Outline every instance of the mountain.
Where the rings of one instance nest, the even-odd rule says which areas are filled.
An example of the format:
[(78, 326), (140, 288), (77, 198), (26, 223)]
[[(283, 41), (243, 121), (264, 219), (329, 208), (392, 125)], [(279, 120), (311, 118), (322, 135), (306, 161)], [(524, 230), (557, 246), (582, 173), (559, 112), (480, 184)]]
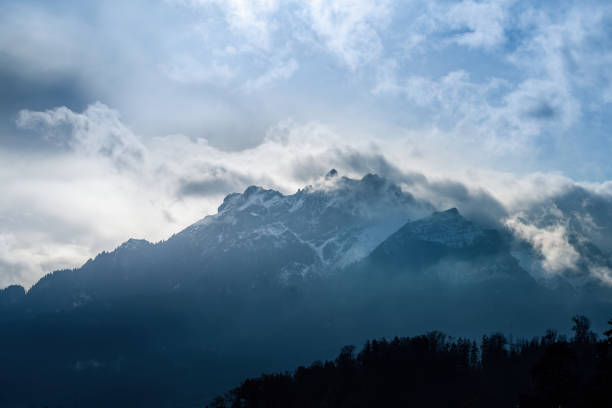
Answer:
[(519, 266), (518, 261), (511, 255), (508, 240), (501, 232), (491, 229), (486, 229), (464, 218), (455, 207), (441, 212), (435, 212), (427, 217), (407, 223), (375, 248), (364, 261), (368, 270), (384, 270), (390, 273), (400, 273), (405, 272), (413, 274), (434, 269), (436, 273), (443, 275), (444, 279), (470, 283), (494, 279), (513, 279), (528, 282), (533, 280), (529, 274)]
[(443, 327), (449, 334), (470, 336), (489, 330), (507, 330), (526, 335), (541, 331), (544, 324), (560, 325), (578, 311), (600, 313), (610, 304), (593, 303), (570, 286), (543, 287), (512, 256), (515, 244), (509, 232), (489, 229), (463, 217), (457, 209), (441, 211), (386, 179), (370, 174), (358, 180), (340, 176), (333, 170), (318, 182), (289, 195), (255, 186), (227, 196), (214, 215), (210, 215), (158, 244), (132, 238), (111, 252), (103, 252), (77, 269), (51, 272), (27, 291), (17, 285), (0, 291), (0, 406), (199, 406), (240, 379), (267, 371), (278, 371), (334, 353), (344, 344), (356, 344), (367, 338), (401, 335)]
[(283, 195), (276, 191), (251, 186), (241, 194), (231, 194), (226, 197), (215, 215), (209, 216), (191, 226), (171, 238), (166, 245), (190, 251), (198, 256), (234, 260), (247, 257), (252, 265), (254, 253), (256, 259), (265, 258), (268, 253), (276, 259), (275, 265), (264, 265), (277, 273), (279, 280), (286, 283), (309, 275), (344, 267), (364, 257), (377, 245), (406, 221), (425, 215), (434, 209), (430, 204), (416, 199), (409, 193), (401, 190), (398, 186), (370, 173), (360, 180), (338, 176), (336, 171), (332, 169), (320, 184), (302, 189), (291, 195)]
[(227, 195), (216, 214), (208, 216), (156, 245), (143, 240), (130, 239), (110, 253), (103, 253), (76, 270), (57, 271), (44, 277), (27, 292), (30, 314), (53, 310), (72, 310), (96, 299), (115, 297), (120, 293), (160, 293), (207, 290), (213, 287), (225, 287), (236, 291), (263, 285), (291, 285), (305, 279), (319, 277), (360, 260), (389, 235), (407, 221), (429, 213), (434, 209), (429, 203), (418, 200), (392, 183), (371, 173), (358, 180), (339, 176), (332, 170), (319, 184), (307, 187), (289, 195), (255, 186), (248, 187), (243, 193)]

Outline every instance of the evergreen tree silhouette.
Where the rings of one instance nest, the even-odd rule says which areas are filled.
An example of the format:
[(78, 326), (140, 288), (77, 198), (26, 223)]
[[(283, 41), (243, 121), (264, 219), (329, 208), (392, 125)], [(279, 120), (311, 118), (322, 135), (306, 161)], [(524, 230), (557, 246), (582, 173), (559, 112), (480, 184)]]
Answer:
[(330, 408), (386, 406), (468, 407), (476, 408), (495, 407), (547, 408), (612, 407), (612, 345), (610, 341), (612, 329), (605, 332), (607, 339), (598, 341), (596, 335), (590, 329), (590, 321), (584, 316), (576, 316), (572, 319), (575, 336), (570, 340), (550, 329), (540, 338), (512, 341), (499, 332), (483, 336), (479, 347), (472, 339), (452, 339), (438, 331), (414, 337), (396, 337), (390, 341), (383, 339), (367, 341), (355, 356), (355, 346), (344, 346), (334, 361), (316, 362), (308, 367), (299, 367), (295, 372), (269, 375), (246, 380), (240, 386), (209, 404), (210, 408), (325, 407)]
[(611, 326), (611, 328), (604, 332), (604, 334), (607, 338), (608, 343), (611, 343), (612, 345), (612, 319), (610, 319), (607, 324)]

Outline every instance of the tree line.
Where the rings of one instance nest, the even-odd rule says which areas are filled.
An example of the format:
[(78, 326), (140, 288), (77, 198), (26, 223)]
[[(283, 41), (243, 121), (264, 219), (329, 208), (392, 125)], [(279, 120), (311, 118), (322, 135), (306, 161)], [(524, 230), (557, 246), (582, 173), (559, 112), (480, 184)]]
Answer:
[(589, 319), (584, 316), (574, 316), (573, 320), (573, 335), (570, 339), (550, 329), (541, 337), (514, 340), (499, 333), (483, 336), (479, 344), (470, 339), (450, 337), (437, 331), (414, 337), (400, 337), (367, 341), (358, 353), (354, 346), (344, 346), (335, 360), (323, 362), (318, 361), (307, 367), (299, 367), (293, 372), (265, 375), (244, 381), (238, 386), (209, 404), (208, 408), (367, 407), (379, 406), (392, 407), (536, 407), (540, 408), (601, 407), (612, 407), (612, 328), (599, 337), (590, 328)]

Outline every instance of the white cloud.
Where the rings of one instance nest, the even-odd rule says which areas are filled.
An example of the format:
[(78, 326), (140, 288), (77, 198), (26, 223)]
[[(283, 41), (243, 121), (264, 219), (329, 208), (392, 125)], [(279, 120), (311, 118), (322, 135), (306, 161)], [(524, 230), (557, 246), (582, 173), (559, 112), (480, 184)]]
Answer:
[[(486, 145), (488, 152), (505, 155), (510, 151), (514, 154), (537, 154), (538, 145), (544, 140), (552, 144), (559, 140), (576, 138), (574, 134), (590, 110), (600, 116), (609, 102), (612, 77), (606, 68), (612, 60), (608, 27), (612, 17), (612, 7), (585, 8), (581, 7), (561, 8), (553, 13), (550, 9), (517, 6), (515, 1), (494, 2), (465, 0), (451, 3), (434, 2), (416, 17), (406, 33), (408, 60), (403, 60), (399, 57), (386, 57), (385, 62), (379, 65), (373, 93), (380, 97), (399, 96), (408, 102), (407, 110), (416, 107), (424, 109), (430, 129), (442, 129), (447, 137), (464, 138), (467, 145), (473, 142)], [(471, 67), (453, 71), (437, 76), (410, 73), (409, 67), (415, 57), (412, 53), (416, 51), (425, 56), (432, 50), (439, 51), (454, 44), (484, 49), (489, 53), (498, 52), (497, 47), (507, 42), (506, 29), (512, 29), (515, 43), (509, 45), (512, 51), (494, 59), (502, 71), (490, 71), (485, 78), (474, 79)], [(479, 59), (475, 64), (488, 64)]]
[[(391, 61), (379, 69), (377, 86), (372, 90), (375, 95), (394, 95), (405, 99), (412, 105), (427, 110), (428, 120), (432, 127), (444, 128), (443, 138), (451, 139), (451, 135), (460, 140), (463, 146), (482, 147), (489, 153), (498, 154), (519, 153), (524, 154), (531, 146), (533, 137), (541, 134), (544, 130), (557, 128), (561, 125), (569, 126), (574, 123), (575, 115), (571, 101), (555, 93), (556, 89), (550, 89), (547, 83), (526, 81), (516, 88), (509, 82), (499, 78), (493, 78), (483, 83), (473, 81), (467, 71), (453, 71), (435, 80), (420, 76), (396, 77), (397, 64)], [(564, 115), (561, 120), (556, 119), (556, 115)]]
[(518, 237), (529, 242), (538, 253), (542, 255), (543, 259), (542, 266), (548, 273), (555, 275), (560, 275), (568, 270), (576, 270), (580, 256), (576, 250), (568, 241), (568, 235), (565, 226), (560, 224), (543, 228), (539, 228), (534, 225), (523, 222), (518, 214), (506, 220), (506, 226), (512, 230)]
[(213, 5), (222, 11), (231, 30), (240, 37), (242, 45), (237, 43), (231, 46), (232, 51), (244, 49), (242, 44), (247, 43), (252, 47), (245, 50), (261, 52), (268, 56), (276, 55), (280, 44), (290, 43), (296, 46), (298, 43), (312, 45), (332, 54), (347, 67), (354, 70), (377, 59), (383, 53), (383, 44), (378, 33), (391, 18), (391, 0), (364, 1), (360, 0), (335, 0), (331, 1), (311, 0), (304, 2), (292, 0), (280, 3), (273, 0), (259, 0), (255, 1), (235, 0), (224, 1), (216, 0), (176, 0), (174, 3), (200, 7), (209, 7)]
[[(505, 30), (509, 22), (509, 7), (513, 2), (512, 0), (492, 1), (481, 1), (465, 0), (451, 6), (444, 11), (437, 9), (437, 15), (439, 12), (441, 22), (445, 23), (451, 32), (457, 32), (451, 34), (451, 41), (470, 47), (480, 47), (488, 49), (501, 45), (506, 41)], [(447, 8), (443, 4), (441, 7)]]
[(88, 246), (66, 242), (56, 241), (57, 237), (47, 236), (44, 232), (36, 231), (19, 231), (19, 236), (9, 232), (5, 233), (0, 232), (0, 287), (4, 288), (10, 284), (23, 282), (32, 283), (32, 277), (41, 277), (45, 274), (58, 269), (71, 268), (75, 266), (75, 259), (82, 259), (89, 251)]
[(526, 34), (520, 46), (508, 56), (508, 60), (532, 78), (554, 85), (561, 98), (572, 98), (575, 105), (582, 92), (590, 92), (590, 98), (594, 97), (598, 100), (582, 101), (584, 105), (606, 103), (606, 90), (610, 87), (612, 76), (606, 68), (608, 63), (612, 60), (611, 41), (609, 35), (609, 25), (612, 20), (612, 7), (608, 6), (593, 8), (574, 6), (567, 9), (561, 9), (558, 14), (532, 11), (523, 13), (520, 28)]
[(581, 114), (581, 107), (579, 102), (565, 85), (548, 79), (529, 78), (517, 84), (498, 77), (493, 77), (481, 82), (473, 81), (468, 72), (463, 70), (449, 72), (442, 77), (433, 79), (423, 76), (411, 76), (401, 77), (397, 74), (398, 64), (393, 59), (380, 66), (377, 75), (377, 83), (372, 91), (375, 95), (384, 96), (390, 95), (403, 98), (414, 106), (426, 109), (430, 126), (444, 129), (447, 138), (452, 135), (461, 140), (467, 146), (482, 145), (488, 153), (505, 155), (509, 153), (518, 154), (526, 154), (536, 146), (534, 138), (547, 134), (565, 132), (579, 121)]
[(336, 0), (332, 1), (316, 0), (309, 0), (307, 9), (312, 25), (312, 29), (323, 42), (328, 50), (335, 55), (351, 69), (355, 69), (364, 64), (370, 63), (383, 54), (383, 44), (378, 32), (389, 20), (391, 16), (391, 2), (386, 0), (367, 1), (359, 0)]
[[(124, 166), (136, 166), (144, 157), (144, 147), (140, 141), (121, 121), (118, 112), (100, 103), (91, 104), (82, 114), (75, 113), (66, 107), (61, 107), (41, 112), (26, 110), (20, 111), (16, 123), (18, 127), (23, 128), (44, 130), (46, 138), (55, 138), (58, 142), (67, 144), (76, 151), (90, 155), (98, 155), (108, 157), (117, 164)], [(68, 126), (68, 133), (64, 128)], [(59, 133), (53, 132), (59, 129)]]
[(248, 92), (261, 89), (277, 81), (284, 81), (290, 79), (300, 66), (295, 59), (290, 59), (290, 60), (273, 67), (267, 72), (257, 78), (247, 81), (244, 85), (244, 89)]
[(406, 50), (409, 54), (417, 48), (423, 53), (455, 45), (472, 49), (494, 52), (507, 42), (507, 30), (512, 27), (513, 22), (511, 9), (517, 0), (475, 1), (471, 0), (453, 1), (434, 1), (410, 2), (408, 7), (412, 6), (414, 15), (407, 23), (404, 34), (406, 39)]
[(590, 269), (591, 273), (600, 281), (606, 285), (608, 286), (612, 286), (612, 271), (610, 268), (602, 266), (592, 266)]
[(239, 34), (250, 45), (258, 49), (269, 51), (273, 45), (273, 33), (275, 29), (274, 23), (272, 17), (279, 7), (278, 1), (274, 0), (173, 0), (171, 2), (193, 6), (204, 7), (213, 5), (220, 8), (224, 13), (227, 23), (233, 31)]

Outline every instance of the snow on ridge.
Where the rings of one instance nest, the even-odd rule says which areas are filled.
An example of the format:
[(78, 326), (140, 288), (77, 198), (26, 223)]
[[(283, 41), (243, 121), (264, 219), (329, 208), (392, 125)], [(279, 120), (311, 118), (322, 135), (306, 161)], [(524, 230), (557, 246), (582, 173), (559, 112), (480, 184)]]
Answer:
[(298, 245), (311, 252), (315, 260), (312, 265), (286, 265), (280, 273), (285, 277), (294, 274), (298, 275), (348, 266), (366, 256), (390, 235), (410, 220), (431, 213), (432, 207), (427, 203), (419, 201), (396, 185), (376, 175), (367, 175), (360, 179), (351, 179), (330, 172), (326, 178), (286, 196), (278, 191), (250, 185), (243, 193), (228, 194), (220, 206), (217, 214), (208, 216), (177, 234), (200, 249), (203, 255), (226, 251), (230, 248), (245, 248), (256, 251), (259, 245), (272, 245), (276, 248), (283, 248), (289, 244)]

